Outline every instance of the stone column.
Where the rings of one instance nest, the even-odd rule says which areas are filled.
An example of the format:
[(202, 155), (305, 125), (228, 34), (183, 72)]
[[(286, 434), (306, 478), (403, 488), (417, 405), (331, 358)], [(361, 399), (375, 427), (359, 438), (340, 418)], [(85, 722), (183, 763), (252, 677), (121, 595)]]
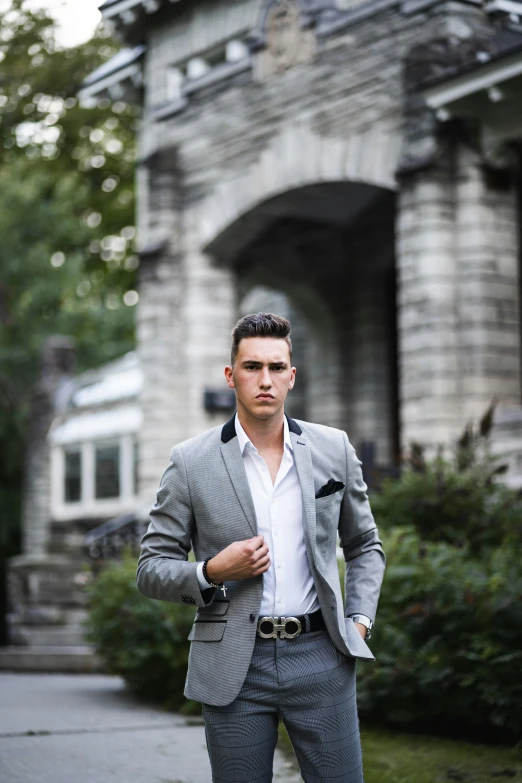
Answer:
[(493, 399), (505, 405), (519, 405), (521, 392), (519, 251), (516, 190), (497, 171), (488, 185), (488, 174), (477, 153), (456, 143), (453, 152), (435, 167), (403, 178), (400, 193), (397, 232), (399, 295), (400, 396), (403, 446), (413, 439), (433, 448), (438, 443), (449, 443), (462, 431), (467, 421), (476, 420), (483, 414)]
[(437, 443), (448, 442), (462, 427), (460, 381), (457, 294), (457, 274), (454, 243), (454, 218), (455, 204), (451, 156), (447, 155), (429, 168), (418, 170), (402, 176), (399, 190), (396, 234), (398, 289), (399, 393), (402, 446), (406, 449), (412, 440), (434, 447)]
[(170, 147), (153, 153), (143, 160), (138, 169), (138, 239), (140, 250), (139, 288), (140, 300), (137, 311), (137, 348), (144, 377), (144, 381), (140, 401), (144, 418), (139, 438), (138, 461), (138, 491), (148, 503), (153, 496), (162, 473), (168, 463), (168, 457), (173, 444), (182, 438), (177, 426), (178, 394), (178, 379), (181, 368), (178, 346), (183, 340), (182, 324), (179, 314), (182, 303), (183, 279), (180, 218), (181, 201), (180, 196), (181, 187), (176, 148)]
[(455, 246), (458, 275), (459, 352), (461, 408), (464, 419), (476, 419), (484, 413), (493, 398), (506, 406), (519, 404), (521, 399), (519, 241), (518, 210), (516, 189), (508, 172), (487, 172), (477, 153), (462, 146), (458, 152), (456, 185)]
[(178, 425), (179, 395), (183, 393), (182, 385), (177, 382), (182, 376), (182, 362), (178, 347), (183, 341), (183, 329), (179, 313), (182, 306), (182, 271), (180, 258), (165, 250), (155, 255), (142, 256), (139, 287), (140, 299), (137, 317), (137, 347), (143, 372), (143, 385), (140, 401), (143, 412), (143, 423), (139, 435), (138, 462), (138, 490), (148, 503), (156, 488), (163, 471), (168, 463), (169, 454), (173, 445), (184, 437)]
[(141, 208), (149, 213), (139, 221), (142, 226), (141, 246), (140, 293), (137, 328), (138, 351), (144, 375), (141, 403), (144, 417), (139, 446), (139, 493), (145, 505), (153, 499), (162, 474), (168, 464), (169, 453), (174, 445), (223, 421), (225, 416), (204, 412), (204, 393), (206, 389), (227, 389), (222, 370), (228, 361), (231, 331), (236, 311), (234, 278), (229, 272), (215, 267), (199, 245), (198, 215), (182, 202), (182, 174), (178, 170), (176, 150), (170, 149), (153, 154), (146, 162), (148, 174), (147, 192), (142, 195)]
[(235, 279), (231, 270), (216, 267), (213, 261), (198, 245), (198, 233), (194, 224), (194, 215), (188, 215), (184, 226), (185, 253), (184, 258), (185, 275), (182, 307), (180, 313), (184, 326), (184, 337), (182, 346), (184, 385), (184, 404), (178, 415), (185, 437), (191, 437), (223, 422), (228, 418), (228, 412), (214, 413), (204, 410), (204, 390), (227, 391), (228, 387), (224, 375), (224, 368), (230, 361), (231, 330), (237, 319), (237, 303)]
[(395, 463), (395, 417), (396, 395), (394, 387), (395, 308), (392, 267), (390, 271), (378, 268), (369, 272), (354, 274), (345, 293), (346, 320), (341, 347), (342, 354), (343, 393), (346, 424), (353, 443), (357, 448), (362, 441), (372, 441), (376, 447), (376, 460), (378, 464), (389, 465)]
[(316, 323), (312, 322), (310, 329), (310, 339), (307, 349), (307, 409), (306, 418), (310, 421), (348, 430), (350, 439), (352, 434), (347, 424), (342, 389), (341, 358), (334, 327), (329, 328), (323, 323), (319, 329)]
[[(520, 317), (519, 260), (516, 195), (505, 174), (484, 167), (478, 148), (479, 135), (472, 137), (470, 127), (455, 121), (442, 128), (422, 97), (421, 86), (451, 63), (460, 64), (463, 46), (455, 42), (455, 30), (449, 30), (447, 39), (436, 39), (414, 46), (404, 59), (404, 139), (399, 171), (399, 194), (397, 228), (397, 255), (399, 294), (400, 399), (403, 447), (413, 439), (433, 448), (439, 442), (450, 443), (470, 419), (480, 417), (494, 397), (507, 405), (520, 403)], [(469, 32), (465, 49), (467, 55), (484, 50), (484, 23), (471, 6), (465, 13)]]
[(50, 451), (47, 439), (50, 426), (60, 404), (60, 393), (70, 378), (75, 359), (75, 350), (73, 341), (69, 338), (61, 336), (52, 336), (44, 343), (41, 359), (41, 372), (32, 398), (27, 448), (24, 469), (23, 510), (23, 555), (42, 557), (47, 553), (51, 510), (50, 509)]

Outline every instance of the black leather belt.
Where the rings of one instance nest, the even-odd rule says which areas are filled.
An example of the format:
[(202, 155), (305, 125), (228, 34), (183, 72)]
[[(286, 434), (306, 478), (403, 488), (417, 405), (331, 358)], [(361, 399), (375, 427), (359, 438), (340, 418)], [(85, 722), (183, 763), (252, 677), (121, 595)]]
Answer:
[(285, 616), (279, 617), (267, 616), (259, 617), (257, 625), (257, 635), (264, 639), (275, 638), (282, 638), (293, 639), (303, 633), (325, 629), (326, 626), (320, 609), (313, 613), (299, 616)]

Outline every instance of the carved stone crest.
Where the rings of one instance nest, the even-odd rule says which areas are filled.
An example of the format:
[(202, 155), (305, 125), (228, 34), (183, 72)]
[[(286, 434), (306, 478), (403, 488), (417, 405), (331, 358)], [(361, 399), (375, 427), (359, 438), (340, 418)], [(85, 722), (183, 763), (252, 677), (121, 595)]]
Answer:
[(315, 54), (316, 42), (313, 30), (304, 28), (302, 24), (301, 8), (299, 0), (272, 0), (267, 9), (264, 22), (264, 47), (258, 54), (256, 71), (259, 79), (265, 80), (298, 64), (311, 61)]

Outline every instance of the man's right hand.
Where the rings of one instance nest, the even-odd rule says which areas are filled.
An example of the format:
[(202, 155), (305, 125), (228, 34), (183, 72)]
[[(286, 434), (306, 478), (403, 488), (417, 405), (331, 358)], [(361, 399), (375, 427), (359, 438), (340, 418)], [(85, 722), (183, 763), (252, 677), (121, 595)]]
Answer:
[(259, 575), (268, 570), (270, 563), (268, 548), (262, 534), (250, 539), (233, 543), (207, 562), (207, 573), (209, 580), (217, 584), (227, 581), (248, 579)]

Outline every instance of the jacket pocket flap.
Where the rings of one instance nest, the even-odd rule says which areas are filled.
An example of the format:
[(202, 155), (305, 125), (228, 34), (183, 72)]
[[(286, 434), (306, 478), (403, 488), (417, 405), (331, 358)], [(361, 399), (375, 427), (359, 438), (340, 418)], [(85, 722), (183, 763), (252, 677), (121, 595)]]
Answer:
[(221, 616), (226, 614), (228, 610), (229, 606), (229, 601), (215, 601), (210, 604), (204, 607), (200, 607), (198, 610), (198, 616), (205, 616), (209, 615), (216, 616)]
[(352, 656), (364, 660), (369, 660), (373, 661), (376, 659), (365, 641), (362, 637), (354, 622), (349, 618), (345, 618), (345, 624), (348, 643), (348, 648)]
[(194, 623), (187, 640), (194, 641), (216, 642), (221, 640), (224, 634), (226, 623), (226, 621), (199, 621)]

